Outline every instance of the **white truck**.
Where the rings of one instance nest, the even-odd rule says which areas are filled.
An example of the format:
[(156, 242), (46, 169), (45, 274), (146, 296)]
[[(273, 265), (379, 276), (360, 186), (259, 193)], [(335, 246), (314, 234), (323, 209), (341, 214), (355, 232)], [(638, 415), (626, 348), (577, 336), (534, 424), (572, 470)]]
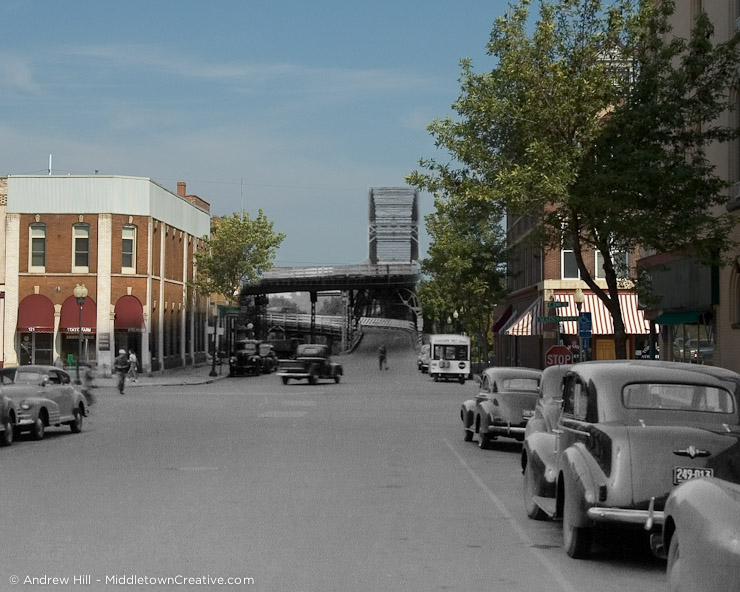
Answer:
[(430, 350), (429, 373), (434, 381), (456, 379), (462, 384), (469, 378), (471, 373), (470, 352), (470, 338), (464, 335), (450, 334), (431, 335), (430, 342)]

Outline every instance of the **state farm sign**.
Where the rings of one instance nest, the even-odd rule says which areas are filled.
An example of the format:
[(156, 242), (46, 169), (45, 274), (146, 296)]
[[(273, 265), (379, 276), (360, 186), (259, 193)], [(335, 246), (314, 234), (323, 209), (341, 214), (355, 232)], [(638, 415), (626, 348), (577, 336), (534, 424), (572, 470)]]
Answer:
[(545, 359), (545, 367), (556, 365), (573, 364), (573, 355), (569, 348), (562, 345), (554, 345), (546, 352)]

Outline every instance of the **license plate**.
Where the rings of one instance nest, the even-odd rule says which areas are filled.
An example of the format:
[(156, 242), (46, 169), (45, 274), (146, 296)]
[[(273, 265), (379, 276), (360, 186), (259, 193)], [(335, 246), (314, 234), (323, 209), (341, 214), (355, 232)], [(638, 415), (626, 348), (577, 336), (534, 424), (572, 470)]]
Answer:
[(713, 468), (702, 468), (680, 467), (674, 467), (673, 472), (673, 478), (674, 486), (689, 480), (702, 477), (713, 477)]

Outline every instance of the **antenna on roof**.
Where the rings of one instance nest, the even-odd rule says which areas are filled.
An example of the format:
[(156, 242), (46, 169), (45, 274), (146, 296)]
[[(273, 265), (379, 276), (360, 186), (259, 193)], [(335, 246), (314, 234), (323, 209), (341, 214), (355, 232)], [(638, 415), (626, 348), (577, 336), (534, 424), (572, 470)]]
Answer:
[(52, 175), (52, 154), (49, 155), (49, 156), (48, 175)]

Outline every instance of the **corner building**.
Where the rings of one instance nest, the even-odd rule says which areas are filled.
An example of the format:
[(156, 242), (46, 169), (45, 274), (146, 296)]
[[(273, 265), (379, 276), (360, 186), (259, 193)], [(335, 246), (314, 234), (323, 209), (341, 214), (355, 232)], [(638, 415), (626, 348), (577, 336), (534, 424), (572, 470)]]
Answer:
[[(206, 333), (208, 298), (196, 294), (187, 284), (194, 277), (194, 255), (201, 238), (210, 234), (210, 205), (197, 196), (186, 194), (185, 183), (178, 183), (177, 195), (147, 178), (116, 176), (38, 176), (14, 175), (7, 177), (7, 205), (5, 227), (5, 298), (3, 364), (75, 364), (82, 338), (82, 362), (96, 365), (101, 373), (109, 374), (119, 348), (134, 349), (143, 373), (205, 361), (207, 348)], [(88, 290), (83, 306), (79, 306), (73, 290), (79, 284)]]

